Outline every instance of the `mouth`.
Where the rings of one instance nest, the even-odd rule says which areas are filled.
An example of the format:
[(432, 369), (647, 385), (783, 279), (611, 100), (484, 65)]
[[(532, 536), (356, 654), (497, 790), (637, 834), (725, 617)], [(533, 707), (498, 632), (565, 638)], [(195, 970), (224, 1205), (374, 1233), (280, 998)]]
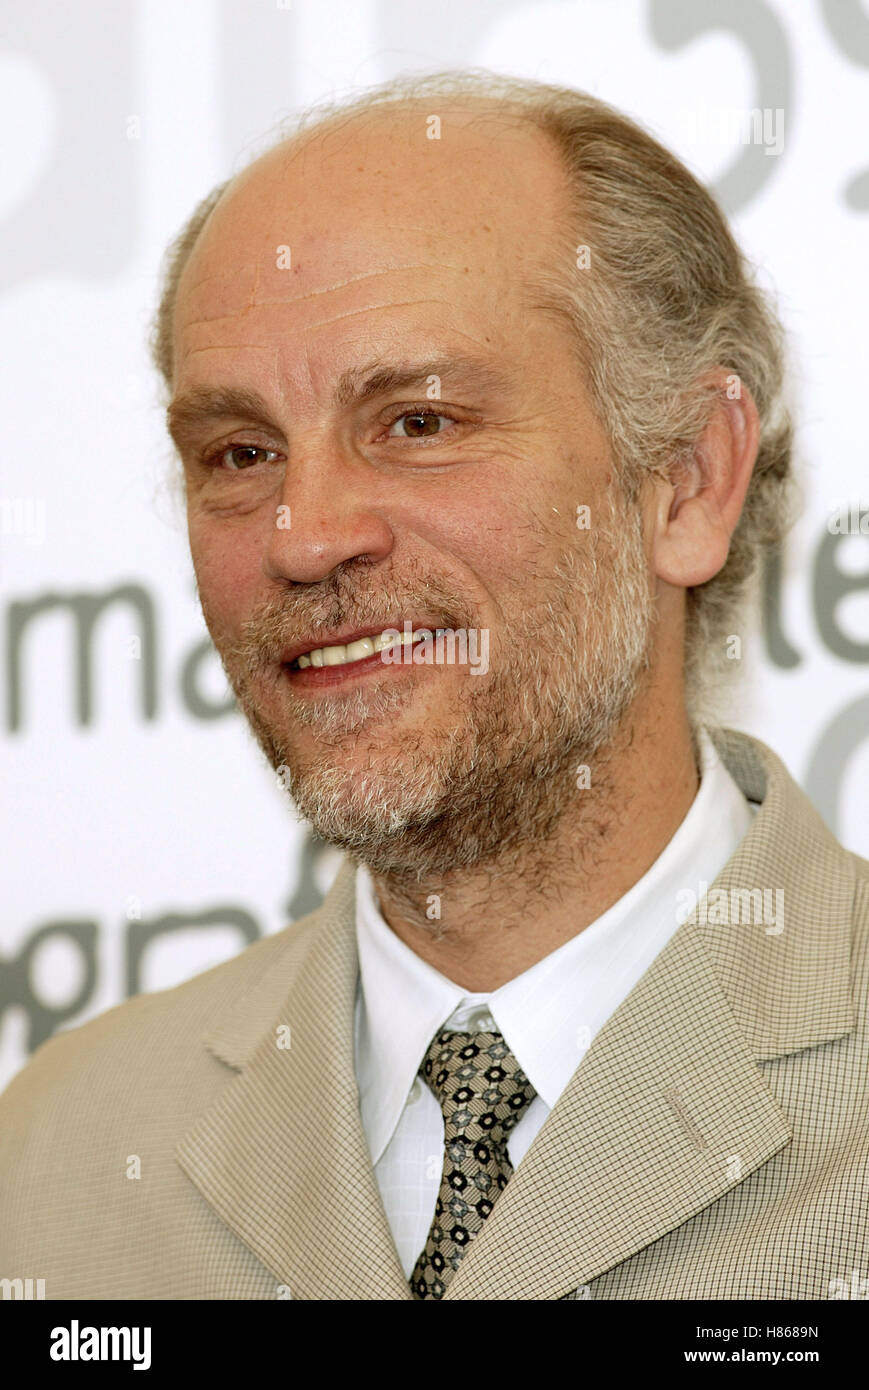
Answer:
[[(406, 619), (403, 632), (398, 625), (348, 634), (344, 641), (335, 641), (317, 647), (306, 644), (287, 653), (280, 664), (294, 686), (320, 688), (334, 685), (353, 676), (379, 671), (386, 677), (417, 669), (409, 658), (405, 658), (402, 648), (414, 646), (426, 636), (439, 634), (448, 630), (420, 623), (414, 626)], [(388, 650), (392, 652), (392, 660), (384, 660), (382, 654)]]

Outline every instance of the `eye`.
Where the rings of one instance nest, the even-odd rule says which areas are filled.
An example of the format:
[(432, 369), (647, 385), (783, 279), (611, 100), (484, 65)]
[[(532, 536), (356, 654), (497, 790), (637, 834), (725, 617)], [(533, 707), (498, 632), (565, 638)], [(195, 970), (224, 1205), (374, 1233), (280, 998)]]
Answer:
[[(443, 429), (439, 427), (439, 422), (444, 421), (454, 423), (452, 417), (425, 410), (414, 410), (405, 412), (394, 421), (387, 433), (389, 437), (418, 438), (443, 433)], [(396, 432), (396, 426), (405, 426), (403, 430)]]
[(269, 450), (262, 446), (241, 443), (224, 446), (203, 460), (205, 466), (218, 467), (224, 464), (224, 460), (228, 459), (232, 461), (225, 465), (225, 471), (244, 471), (255, 466), (260, 460), (255, 456), (262, 455), (271, 455), (276, 458), (276, 451)]

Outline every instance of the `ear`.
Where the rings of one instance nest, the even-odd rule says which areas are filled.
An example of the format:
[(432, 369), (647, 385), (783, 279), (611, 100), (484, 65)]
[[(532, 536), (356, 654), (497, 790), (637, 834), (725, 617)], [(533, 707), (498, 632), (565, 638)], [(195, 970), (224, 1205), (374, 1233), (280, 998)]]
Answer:
[(704, 379), (715, 399), (706, 426), (696, 442), (691, 458), (673, 478), (655, 481), (654, 567), (660, 581), (686, 589), (702, 584), (719, 572), (727, 558), (731, 537), (739, 520), (757, 454), (759, 439), (759, 419), (756, 405), (749, 391), (736, 375), (721, 367)]

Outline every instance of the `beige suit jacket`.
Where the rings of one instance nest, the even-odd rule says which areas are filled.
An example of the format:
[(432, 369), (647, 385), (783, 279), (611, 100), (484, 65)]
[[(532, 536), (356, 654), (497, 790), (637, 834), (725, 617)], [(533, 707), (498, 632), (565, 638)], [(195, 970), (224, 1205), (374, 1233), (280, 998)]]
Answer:
[[(762, 803), (750, 831), (715, 883), (715, 890), (783, 890), (783, 930), (689, 917), (596, 1037), (448, 1287), (447, 1299), (823, 1299), (855, 1295), (869, 1275), (869, 864), (839, 846), (777, 757), (758, 740), (718, 729), (712, 736), (744, 794)], [(353, 865), (346, 861), (320, 910), (175, 989), (134, 998), (42, 1046), (0, 1099), (0, 1278), (44, 1279), (47, 1299), (410, 1299), (378, 1193), (360, 1117), (353, 1058), (353, 1008), (357, 975)]]

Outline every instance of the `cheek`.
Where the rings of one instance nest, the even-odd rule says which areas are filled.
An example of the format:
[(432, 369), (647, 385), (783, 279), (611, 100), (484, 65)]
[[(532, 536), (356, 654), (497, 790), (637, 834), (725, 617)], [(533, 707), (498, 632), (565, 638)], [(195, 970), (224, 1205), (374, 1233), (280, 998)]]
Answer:
[(198, 589), (209, 627), (216, 623), (223, 629), (234, 631), (251, 614), (262, 581), (261, 552), (251, 531), (225, 522), (216, 522), (212, 519), (191, 517), (188, 522), (189, 543)]
[(528, 545), (529, 533), (528, 502), (508, 469), (495, 468), (463, 487), (459, 479), (449, 479), (437, 496), (430, 496), (424, 508), (415, 508), (412, 518), (394, 518), (420, 536), (439, 553), (453, 557), (460, 565), (474, 573), (485, 584), (486, 580), (514, 574)]

